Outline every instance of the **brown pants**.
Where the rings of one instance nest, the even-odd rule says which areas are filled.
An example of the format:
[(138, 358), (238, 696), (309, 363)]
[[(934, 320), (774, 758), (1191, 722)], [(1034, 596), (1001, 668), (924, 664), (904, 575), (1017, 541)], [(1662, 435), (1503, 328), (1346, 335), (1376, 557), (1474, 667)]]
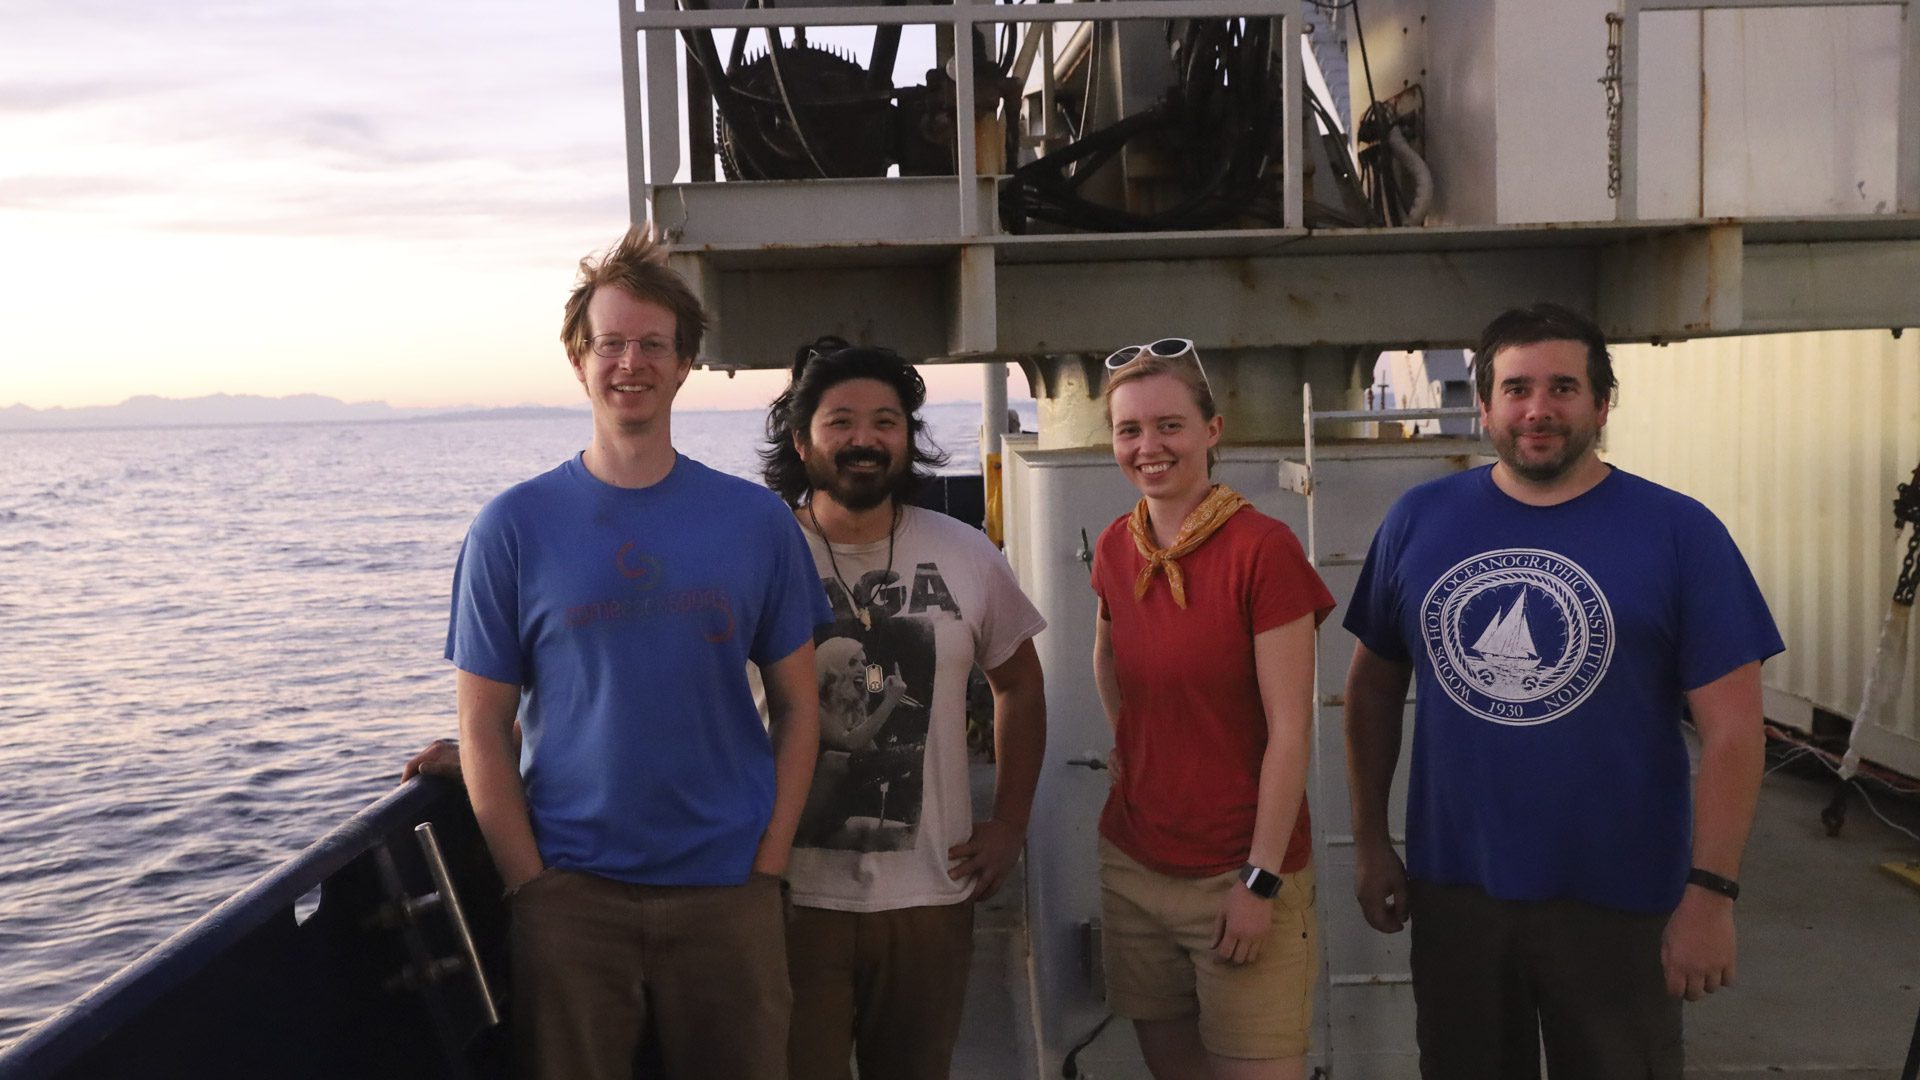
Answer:
[(1422, 1075), (1425, 1080), (1539, 1080), (1542, 1042), (1552, 1080), (1680, 1080), (1682, 1071), (1681, 1007), (1666, 991), (1659, 949), (1667, 916), (1620, 912), (1566, 899), (1523, 903), (1494, 899), (1478, 888), (1412, 881), (1411, 958)]
[(972, 952), (973, 904), (965, 902), (860, 914), (796, 906), (788, 931), (788, 949), (794, 1005), (789, 1050), (791, 1080), (850, 1080), (849, 1059), (857, 1054), (860, 1077), (881, 1080), (947, 1080), (959, 1028)]
[(756, 875), (740, 886), (688, 887), (634, 885), (577, 872), (549, 870), (520, 889), (510, 902), (516, 1050), (521, 1076), (542, 1080), (632, 1080), (644, 1040), (647, 1060), (659, 1062), (671, 1080), (779, 1080), (785, 1076), (785, 1048), (791, 999), (786, 974), (782, 900), (778, 879)]

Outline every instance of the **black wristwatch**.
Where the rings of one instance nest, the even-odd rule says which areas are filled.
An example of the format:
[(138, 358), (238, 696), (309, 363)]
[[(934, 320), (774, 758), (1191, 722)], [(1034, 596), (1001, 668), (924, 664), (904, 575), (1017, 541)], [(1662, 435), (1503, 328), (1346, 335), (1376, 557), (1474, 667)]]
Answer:
[(1253, 894), (1264, 899), (1271, 899), (1278, 895), (1284, 880), (1277, 874), (1250, 863), (1242, 867), (1238, 875), (1238, 880)]
[(1687, 883), (1697, 885), (1726, 897), (1730, 900), (1738, 900), (1740, 888), (1737, 882), (1701, 868), (1695, 867), (1688, 872)]

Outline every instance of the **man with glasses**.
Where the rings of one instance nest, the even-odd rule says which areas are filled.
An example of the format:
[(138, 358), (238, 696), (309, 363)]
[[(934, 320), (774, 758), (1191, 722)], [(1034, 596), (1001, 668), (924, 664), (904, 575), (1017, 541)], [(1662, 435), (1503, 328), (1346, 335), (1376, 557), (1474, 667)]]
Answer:
[[(470, 527), (457, 569), (446, 656), (458, 667), (459, 761), (481, 829), (510, 895), (516, 1045), (526, 1076), (629, 1080), (637, 1053), (659, 1061), (670, 1078), (758, 1080), (784, 1075), (789, 1005), (781, 883), (818, 748), (813, 631), (828, 615), (806, 543), (787, 508), (772, 493), (678, 455), (671, 441), (671, 407), (697, 352), (706, 321), (699, 302), (647, 234), (635, 229), (601, 259), (586, 258), (565, 309), (561, 339), (592, 408), (593, 436), (583, 453), (491, 500)], [(763, 672), (771, 723), (763, 728), (744, 670), (750, 660)]]
[[(788, 934), (794, 1006), (789, 1065), (793, 1080), (848, 1080), (850, 1058), (858, 1058), (860, 1076), (900, 1080), (941, 1080), (948, 1076), (972, 954), (973, 904), (994, 894), (1020, 854), (1045, 744), (1043, 676), (1032, 640), (1045, 621), (1020, 590), (1005, 559), (980, 530), (910, 503), (923, 469), (943, 460), (927, 443), (921, 416), (926, 387), (913, 367), (893, 352), (824, 338), (798, 351), (789, 387), (770, 407), (763, 460), (766, 482), (788, 503), (805, 532), (821, 592), (831, 600), (833, 620), (815, 633), (822, 710), (819, 764), (795, 844), (790, 878), (794, 911)], [(983, 668), (994, 699), (996, 790), (989, 817), (975, 821), (967, 764), (966, 687), (974, 666)]]
[[(1761, 593), (1725, 527), (1700, 503), (1605, 464), (1596, 451), (1615, 383), (1604, 336), (1588, 319), (1543, 303), (1494, 318), (1473, 355), (1481, 418), (1498, 463), (1413, 488), (1388, 513), (1373, 541), (1345, 623), (1358, 639), (1345, 691), (1358, 898), (1368, 923), (1386, 933), (1412, 922), (1411, 961), (1423, 1076), (1483, 1080), (1538, 1077), (1542, 1047), (1552, 1077), (1680, 1080), (1682, 1064), (1680, 999), (1695, 1000), (1733, 981), (1738, 867), (1760, 786), (1763, 757), (1760, 663), (1784, 648)], [(1409, 680), (1419, 675), (1404, 866), (1391, 845), (1387, 810)], [(1699, 769), (1690, 806), (1683, 712), (1699, 731)]]

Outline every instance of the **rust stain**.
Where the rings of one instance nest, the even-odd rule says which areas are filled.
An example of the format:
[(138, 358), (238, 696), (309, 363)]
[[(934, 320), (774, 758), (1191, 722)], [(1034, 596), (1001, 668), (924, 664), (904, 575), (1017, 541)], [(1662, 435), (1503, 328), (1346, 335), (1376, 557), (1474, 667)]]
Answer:
[(1696, 216), (1705, 217), (1705, 195), (1707, 168), (1707, 134), (1710, 115), (1710, 93), (1707, 75), (1706, 50), (1706, 11), (1698, 12), (1699, 26), (1697, 32), (1699, 47), (1698, 65), (1700, 106), (1697, 171), (1698, 183)]
[(1242, 288), (1249, 292), (1255, 291), (1257, 275), (1253, 259), (1242, 257), (1232, 259), (1234, 274)]

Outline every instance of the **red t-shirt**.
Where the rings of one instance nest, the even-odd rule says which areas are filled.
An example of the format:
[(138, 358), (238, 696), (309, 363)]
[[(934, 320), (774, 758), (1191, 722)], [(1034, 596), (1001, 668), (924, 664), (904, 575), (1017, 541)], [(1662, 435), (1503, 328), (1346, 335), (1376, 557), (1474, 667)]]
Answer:
[[(1176, 607), (1164, 573), (1156, 573), (1144, 598), (1134, 599), (1135, 582), (1144, 565), (1123, 516), (1101, 533), (1092, 578), (1103, 618), (1109, 619), (1113, 661), (1122, 699), (1116, 741), (1122, 767), (1101, 815), (1100, 833), (1129, 856), (1153, 870), (1175, 876), (1202, 877), (1240, 868), (1248, 859), (1255, 823), (1260, 768), (1267, 742), (1267, 722), (1255, 671), (1253, 637), (1312, 612), (1317, 626), (1336, 603), (1287, 526), (1248, 507), (1237, 512), (1197, 549), (1180, 560), (1188, 607)], [(1311, 859), (1311, 828), (1304, 796), (1280, 871), (1297, 872)]]

